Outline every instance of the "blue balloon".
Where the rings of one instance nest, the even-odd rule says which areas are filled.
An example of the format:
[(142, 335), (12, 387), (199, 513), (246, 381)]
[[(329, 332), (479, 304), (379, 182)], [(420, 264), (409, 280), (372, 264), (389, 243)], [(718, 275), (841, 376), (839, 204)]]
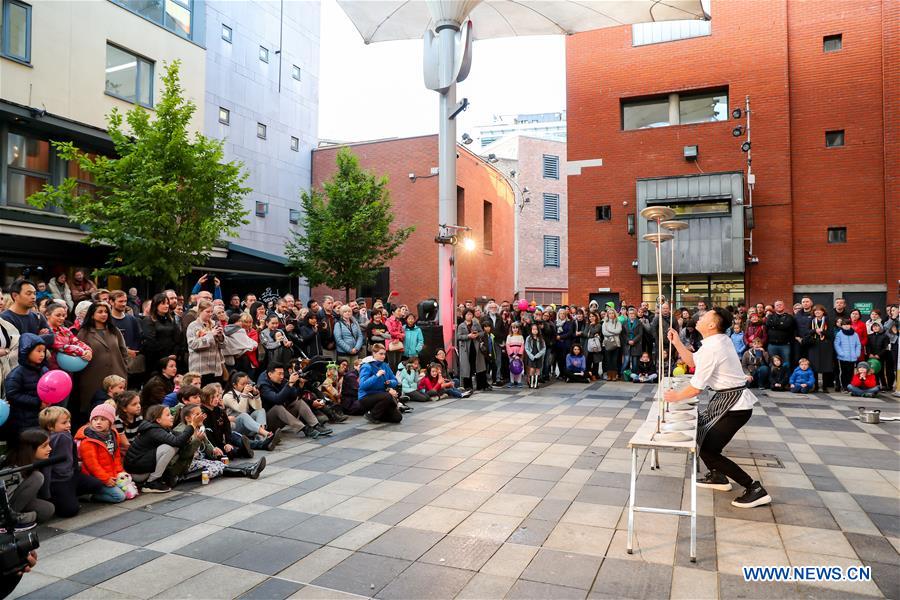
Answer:
[(2, 426), (7, 420), (9, 416), (10, 412), (10, 407), (9, 403), (5, 400), (0, 400), (0, 426)]
[(82, 358), (65, 354), (61, 352), (56, 355), (57, 363), (62, 370), (72, 373), (82, 371), (88, 364), (88, 362)]

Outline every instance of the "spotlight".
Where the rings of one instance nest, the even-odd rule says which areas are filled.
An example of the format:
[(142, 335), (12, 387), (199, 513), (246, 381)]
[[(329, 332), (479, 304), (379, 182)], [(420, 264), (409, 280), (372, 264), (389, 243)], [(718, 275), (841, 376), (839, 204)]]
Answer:
[(490, 153), (487, 157), (487, 161), (490, 163), (494, 163), (498, 162), (498, 158), (497, 157), (494, 153)]
[(743, 135), (744, 133), (744, 128), (740, 126), (736, 126), (732, 131), (733, 138), (734, 137), (739, 137)]
[(463, 248), (467, 251), (471, 251), (475, 250), (476, 245), (475, 240), (470, 237), (466, 237), (463, 241)]
[(751, 143), (749, 141), (745, 141), (741, 146), (741, 150), (746, 153), (750, 151), (751, 147)]
[(464, 133), (463, 132), (462, 139), (463, 144), (468, 145), (470, 144), (474, 141), (468, 133)]
[(742, 116), (742, 110), (739, 108), (735, 108), (731, 113), (732, 117), (735, 119), (740, 119)]

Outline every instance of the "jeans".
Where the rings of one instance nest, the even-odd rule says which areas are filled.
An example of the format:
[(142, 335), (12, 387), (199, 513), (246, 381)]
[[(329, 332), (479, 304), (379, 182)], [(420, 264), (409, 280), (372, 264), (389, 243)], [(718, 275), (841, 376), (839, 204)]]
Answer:
[[(646, 382), (655, 382), (658, 378), (657, 373), (653, 373), (646, 376)], [(640, 378), (640, 375), (636, 373), (631, 373), (631, 380), (634, 382), (639, 382)]]
[(808, 386), (804, 388), (797, 384), (792, 384), (789, 390), (793, 393), (804, 393), (811, 392), (812, 388)]
[(765, 365), (760, 365), (754, 372), (752, 375), (752, 379), (751, 384), (761, 389), (765, 389), (769, 387), (769, 368)]
[(240, 413), (235, 416), (234, 431), (253, 439), (259, 434), (259, 428), (266, 426), (267, 422), (266, 411), (261, 408), (251, 413)]
[(880, 386), (876, 385), (870, 388), (865, 388), (857, 386), (851, 384), (847, 386), (847, 388), (853, 396), (860, 396), (868, 394), (877, 394), (880, 390)]
[(50, 502), (37, 497), (40, 490), (44, 483), (43, 473), (32, 471), (16, 488), (10, 495), (9, 502), (11, 508), (17, 512), (33, 511), (36, 513), (37, 521), (42, 523), (50, 519), (53, 515), (55, 510), (54, 505)]
[(791, 344), (769, 344), (768, 346), (768, 351), (770, 356), (779, 355), (782, 359), (784, 365), (790, 365), (791, 349)]
[(105, 486), (91, 496), (91, 500), (95, 502), (114, 503), (118, 503), (123, 502), (126, 498), (125, 492), (116, 485), (109, 487)]
[(736, 434), (749, 420), (752, 414), (752, 409), (726, 412), (707, 433), (699, 450), (699, 454), (705, 465), (712, 471), (722, 473), (745, 488), (749, 488), (753, 481), (752, 477), (748, 474), (735, 463), (722, 455), (722, 451)]

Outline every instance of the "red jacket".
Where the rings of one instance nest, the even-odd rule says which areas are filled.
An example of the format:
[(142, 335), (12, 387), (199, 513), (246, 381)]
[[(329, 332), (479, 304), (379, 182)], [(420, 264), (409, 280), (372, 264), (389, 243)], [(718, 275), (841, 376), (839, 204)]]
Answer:
[(82, 463), (82, 470), (85, 474), (90, 475), (105, 483), (110, 479), (115, 480), (119, 473), (124, 472), (119, 437), (114, 431), (115, 448), (112, 456), (108, 451), (104, 443), (85, 434), (85, 429), (90, 425), (84, 425), (78, 431), (75, 437), (78, 447), (78, 453)]
[(852, 328), (856, 332), (859, 337), (862, 350), (859, 359), (864, 361), (865, 357), (865, 349), (867, 342), (867, 337), (868, 337), (865, 323), (861, 320), (860, 320), (850, 323)]
[(870, 370), (864, 380), (861, 379), (858, 372), (855, 372), (852, 379), (850, 384), (864, 389), (876, 387), (877, 383), (875, 376)]
[(426, 392), (439, 391), (437, 392), (443, 391), (446, 383), (441, 375), (439, 375), (436, 381), (432, 381), (430, 377), (426, 376), (421, 378), (418, 384), (418, 390)]
[[(248, 359), (251, 365), (254, 369), (259, 367), (258, 349), (248, 351), (244, 354)], [(250, 327), (246, 332), (249, 338), (258, 344), (260, 343), (258, 331), (254, 327)]]

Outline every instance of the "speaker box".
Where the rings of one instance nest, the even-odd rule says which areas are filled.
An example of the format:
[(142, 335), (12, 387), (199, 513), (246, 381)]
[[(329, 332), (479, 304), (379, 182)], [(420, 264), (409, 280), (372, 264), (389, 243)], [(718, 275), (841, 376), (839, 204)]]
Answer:
[(432, 361), (438, 349), (445, 349), (443, 341), (443, 329), (438, 325), (425, 325), (419, 324), (421, 330), (422, 330), (424, 342), (423, 347), (419, 354), (420, 364), (424, 367)]

